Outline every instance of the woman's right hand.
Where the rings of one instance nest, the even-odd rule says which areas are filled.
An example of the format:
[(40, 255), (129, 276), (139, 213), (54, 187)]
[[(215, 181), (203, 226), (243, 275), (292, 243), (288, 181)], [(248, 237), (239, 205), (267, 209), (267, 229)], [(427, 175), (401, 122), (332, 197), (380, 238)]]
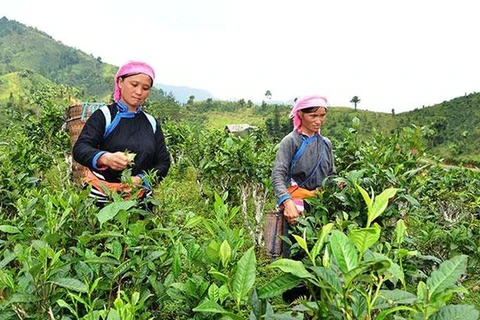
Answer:
[(287, 200), (283, 202), (284, 210), (284, 216), (289, 224), (294, 224), (297, 222), (297, 218), (301, 215), (300, 214), (293, 200), (291, 199), (287, 199)]
[(129, 162), (129, 157), (122, 152), (109, 153), (111, 152), (107, 152), (103, 154), (102, 154), (98, 160), (97, 162), (97, 166), (107, 166), (114, 170), (120, 171), (124, 170), (127, 166)]

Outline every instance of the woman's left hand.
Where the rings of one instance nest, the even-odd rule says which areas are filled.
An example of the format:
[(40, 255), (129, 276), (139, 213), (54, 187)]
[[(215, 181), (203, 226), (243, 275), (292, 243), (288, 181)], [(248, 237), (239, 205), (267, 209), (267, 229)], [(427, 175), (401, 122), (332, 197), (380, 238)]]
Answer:
[(300, 215), (300, 213), (296, 207), (292, 199), (288, 199), (283, 203), (284, 209), (284, 216), (289, 224), (295, 224), (297, 221), (297, 219)]

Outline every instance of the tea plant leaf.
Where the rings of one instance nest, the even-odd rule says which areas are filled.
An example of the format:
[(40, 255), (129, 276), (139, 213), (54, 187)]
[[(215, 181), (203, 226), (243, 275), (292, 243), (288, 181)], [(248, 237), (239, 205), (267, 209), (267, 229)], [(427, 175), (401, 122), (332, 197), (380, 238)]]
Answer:
[(281, 269), (283, 272), (292, 274), (299, 278), (313, 278), (313, 277), (306, 269), (302, 262), (289, 259), (280, 259), (273, 262), (269, 265), (269, 267)]
[(13, 311), (2, 311), (2, 314), (0, 314), (0, 320), (9, 320), (13, 319), (18, 315)]
[[(86, 301), (86, 300), (81, 297), (81, 292), (80, 295), (75, 294), (71, 292), (69, 292), (69, 295), (68, 295), (74, 303), (77, 302), (81, 303), (79, 304), (87, 305), (90, 303)], [(92, 290), (90, 290), (88, 291), (92, 292)]]
[(209, 244), (205, 250), (206, 258), (208, 258), (211, 262), (216, 263), (220, 262), (219, 261), (219, 257), (218, 253), (220, 246), (215, 240), (212, 240)]
[(357, 267), (358, 259), (358, 254), (352, 242), (348, 238), (345, 234), (337, 230), (334, 230), (330, 238), (330, 247), (333, 255), (338, 264), (341, 271), (345, 274), (349, 271)]
[(226, 299), (230, 297), (230, 293), (229, 288), (227, 283), (224, 283), (219, 289), (219, 297), (221, 302), (223, 303)]
[(123, 248), (119, 241), (116, 240), (112, 242), (111, 246), (111, 250), (113, 255), (116, 259), (120, 261), (123, 252)]
[(60, 278), (53, 281), (52, 282), (64, 288), (74, 291), (78, 292), (87, 293), (87, 289), (85, 284), (78, 280), (73, 278)]
[(258, 293), (256, 289), (255, 288), (252, 292), (250, 299), (250, 304), (252, 307), (252, 308), (249, 319), (254, 320), (256, 320), (261, 317), (262, 312), (261, 309), (261, 303), (258, 297)]
[(471, 305), (447, 305), (442, 308), (429, 319), (434, 320), (477, 320), (479, 316), (479, 312)]
[(311, 251), (311, 258), (312, 262), (314, 262), (324, 245), (326, 237), (331, 231), (334, 225), (333, 223), (328, 223), (322, 227), (322, 230), (316, 242)]
[(227, 266), (230, 261), (232, 253), (232, 250), (229, 244), (225, 239), (220, 246), (219, 256), (223, 267), (227, 267)]
[(397, 289), (392, 290), (380, 290), (379, 293), (381, 298), (378, 299), (373, 307), (375, 309), (384, 309), (388, 307), (395, 306), (401, 304), (407, 304), (411, 305), (415, 303), (418, 299), (416, 295), (412, 293)]
[(221, 281), (225, 283), (229, 283), (229, 277), (223, 273), (220, 272), (213, 269), (209, 271), (209, 275), (210, 273), (216, 280)]
[(10, 274), (6, 273), (0, 269), (0, 284), (6, 285), (7, 286), (12, 289), (16, 288), (15, 287), (15, 284), (14, 279)]
[(396, 188), (388, 188), (390, 189), (385, 189), (382, 193), (375, 198), (370, 210), (368, 212), (368, 216), (367, 227), (369, 227), (372, 222), (378, 217), (382, 214), (387, 207), (389, 199), (393, 197), (397, 193), (398, 189)]
[(312, 267), (312, 269), (317, 275), (320, 279), (338, 294), (342, 294), (343, 290), (342, 289), (342, 283), (337, 275), (332, 269), (328, 269), (323, 267)]
[(367, 303), (366, 296), (367, 296), (366, 292), (359, 288), (359, 291), (354, 291), (352, 294), (351, 306), (353, 318), (356, 319), (363, 319), (367, 318), (368, 319), (369, 318), (365, 317), (367, 312)]
[(0, 225), (0, 231), (7, 233), (13, 234), (20, 233), (20, 231), (17, 227), (8, 225)]
[(401, 219), (397, 221), (395, 229), (395, 244), (399, 247), (403, 242), (405, 238), (406, 230), (407, 229), (405, 224), (404, 220)]
[(136, 153), (129, 152), (128, 150), (125, 150), (124, 154), (127, 156), (128, 160), (128, 165), (131, 166), (134, 164), (134, 160), (136, 156)]
[(184, 227), (187, 228), (195, 227), (196, 226), (201, 223), (204, 219), (202, 216), (195, 216), (191, 218), (186, 222)]
[(425, 165), (420, 167), (404, 172), (403, 175), (405, 177), (411, 177), (415, 176), (418, 172), (420, 172), (426, 168), (430, 166), (429, 165)]
[(116, 267), (115, 271), (112, 276), (112, 279), (116, 279), (129, 271), (135, 269), (135, 265), (136, 263), (135, 259), (128, 259)]
[[(382, 320), (386, 319), (387, 316), (393, 313), (395, 313), (401, 311), (409, 311), (413, 313), (417, 311), (413, 308), (405, 306), (396, 306), (398, 307), (389, 308), (391, 309), (382, 310), (375, 319), (378, 320)], [(400, 319), (405, 319), (403, 318), (397, 318)]]
[(209, 299), (214, 301), (218, 301), (220, 297), (219, 292), (219, 287), (214, 283), (212, 284), (211, 284), (208, 290), (208, 297)]
[(99, 239), (115, 237), (119, 238), (123, 238), (125, 236), (122, 233), (113, 231), (105, 231), (107, 232), (102, 232), (95, 234), (89, 235), (87, 236), (91, 239)]
[(455, 285), (456, 282), (465, 271), (467, 264), (467, 255), (459, 255), (442, 263), (437, 270), (433, 271), (429, 278), (427, 279), (426, 284), (429, 290), (429, 298), (433, 297), (435, 294), (440, 293), (444, 290), (451, 286)]
[(301, 248), (308, 254), (309, 254), (309, 252), (306, 241), (305, 239), (297, 235), (293, 235), (293, 236)]
[(386, 279), (390, 280), (395, 286), (397, 282), (399, 279), (404, 286), (405, 286), (405, 278), (403, 270), (401, 266), (394, 262), (390, 260), (390, 266), (387, 271), (386, 274)]
[(108, 314), (107, 320), (122, 320), (120, 316), (118, 311), (117, 310), (112, 308), (112, 310), (111, 308)]
[(400, 197), (406, 200), (412, 205), (418, 208), (419, 207), (421, 206), (419, 202), (414, 197), (410, 195), (405, 194)]
[(85, 262), (89, 264), (99, 264), (114, 265), (118, 265), (119, 263), (119, 261), (113, 258), (103, 256), (101, 257), (97, 257), (86, 259)]
[(428, 292), (428, 289), (426, 283), (422, 281), (420, 281), (417, 286), (417, 296), (419, 300), (424, 301), (427, 296)]
[(172, 265), (172, 271), (174, 278), (174, 279), (178, 279), (179, 275), (180, 277), (181, 269), (181, 262), (179, 246), (177, 244), (174, 249)]
[(352, 242), (360, 253), (360, 254), (364, 254), (366, 251), (368, 249), (378, 241), (380, 237), (381, 228), (378, 225), (373, 227), (353, 230), (350, 233), (348, 237)]
[(20, 303), (31, 303), (41, 301), (42, 298), (34, 295), (35, 294), (28, 294), (14, 293), (4, 302), (6, 305)]
[(59, 299), (58, 298), (57, 303), (60, 307), (67, 308), (71, 313), (77, 317), (78, 317), (78, 315), (76, 311), (65, 301), (63, 299)]
[(237, 264), (236, 269), (233, 280), (232, 289), (232, 294), (238, 305), (239, 305), (242, 298), (250, 291), (253, 286), (255, 282), (256, 268), (256, 259), (254, 249), (254, 247), (247, 250)]
[(349, 288), (353, 281), (356, 280), (358, 276), (362, 276), (366, 271), (370, 271), (369, 269), (376, 263), (374, 262), (366, 262), (368, 263), (364, 263), (357, 267), (351, 270), (344, 274), (344, 279), (345, 277), (344, 284), (345, 282), (344, 287)]
[(297, 286), (301, 281), (301, 279), (289, 273), (284, 273), (274, 279), (264, 286), (259, 289), (258, 294), (260, 299), (265, 299), (274, 297), (278, 296), (287, 290), (291, 289)]
[(324, 253), (322, 259), (322, 265), (327, 268), (330, 268), (331, 266), (331, 261), (332, 263), (330, 256), (329, 250), (324, 250)]
[(97, 214), (97, 218), (100, 223), (100, 227), (101, 226), (106, 222), (114, 218), (121, 210), (125, 210), (126, 211), (135, 206), (136, 202), (132, 200), (127, 200), (129, 201), (114, 202), (109, 204), (100, 210)]
[(134, 292), (132, 295), (131, 300), (132, 301), (130, 301), (132, 305), (137, 305), (140, 299), (140, 293), (138, 292)]
[(1, 270), (17, 257), (17, 254), (11, 251), (7, 250), (6, 251), (4, 254), (4, 258), (1, 262), (0, 260), (0, 270)]
[(382, 271), (384, 275), (384, 280), (389, 280), (395, 285), (399, 280), (405, 285), (404, 273), (402, 268), (396, 263), (382, 253), (368, 251), (365, 255), (365, 261), (374, 262), (373, 266), (378, 268), (374, 270), (384, 269)]
[(358, 189), (362, 196), (369, 212), (370, 212), (372, 205), (372, 201), (369, 196), (367, 192), (359, 185), (355, 183), (356, 188)]
[(243, 320), (243, 317), (237, 316), (237, 315), (230, 312), (221, 307), (218, 303), (215, 302), (210, 300), (206, 300), (201, 303), (196, 307), (192, 309), (195, 312), (212, 313), (217, 314), (221, 314), (225, 315), (229, 317), (233, 320)]

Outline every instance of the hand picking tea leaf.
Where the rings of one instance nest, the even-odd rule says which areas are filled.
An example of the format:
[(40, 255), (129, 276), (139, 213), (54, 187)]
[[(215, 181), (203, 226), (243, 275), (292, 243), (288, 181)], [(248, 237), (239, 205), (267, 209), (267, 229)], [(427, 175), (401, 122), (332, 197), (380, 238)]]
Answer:
[(126, 149), (125, 154), (128, 157), (129, 165), (132, 165), (134, 161), (135, 155), (136, 157), (136, 153), (132, 153), (127, 150)]

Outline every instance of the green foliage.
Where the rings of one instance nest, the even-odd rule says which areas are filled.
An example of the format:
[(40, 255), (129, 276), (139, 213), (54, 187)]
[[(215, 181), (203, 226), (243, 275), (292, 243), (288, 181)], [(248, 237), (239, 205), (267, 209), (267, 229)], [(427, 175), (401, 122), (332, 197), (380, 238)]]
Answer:
[[(39, 185), (43, 179), (45, 174), (60, 158), (64, 158), (69, 146), (68, 135), (62, 128), (64, 121), (62, 109), (54, 105), (48, 100), (50, 96), (43, 91), (39, 92), (33, 91), (31, 102), (37, 112), (24, 115), (20, 124), (9, 126), (2, 135), (2, 139), (10, 138), (1, 146), (0, 157), (3, 164), (0, 171), (0, 196), (3, 206), (10, 207), (13, 203), (25, 190)], [(17, 113), (17, 117), (22, 116)]]
[(478, 218), (480, 216), (478, 190), (479, 186), (478, 171), (456, 167), (446, 167), (433, 164), (428, 171), (418, 175), (414, 182), (416, 186), (415, 191), (412, 195), (417, 197), (423, 205), (416, 214), (411, 216), (410, 223), (419, 228), (412, 228), (412, 235), (417, 239), (417, 245), (422, 251), (429, 252), (443, 259), (452, 255), (464, 253), (469, 255), (469, 269), (474, 270), (478, 268), (480, 253), (479, 249)]
[[(334, 141), (338, 176), (326, 181), (317, 198), (308, 200), (311, 210), (296, 226), (292, 251), (305, 253), (302, 261), (282, 259), (270, 264), (261, 245), (264, 205), (275, 206), (270, 183), (270, 172), (275, 152), (275, 142), (262, 128), (248, 135), (238, 136), (173, 120), (173, 116), (190, 115), (207, 106), (195, 101), (187, 106), (180, 106), (173, 100), (148, 104), (149, 111), (171, 110), (172, 119), (164, 121), (164, 130), (172, 160), (172, 169), (155, 191), (150, 210), (136, 200), (123, 200), (120, 195), (112, 195), (113, 201), (99, 210), (88, 197), (88, 189), (80, 190), (70, 182), (65, 156), (70, 150), (67, 134), (62, 130), (64, 105), (56, 85), (39, 86), (25, 97), (28, 112), (10, 113), (22, 121), (10, 124), (1, 134), (0, 157), (2, 164), (0, 176), (0, 319), (129, 319), (261, 319), (298, 318), (315, 314), (322, 319), (352, 318), (399, 319), (477, 319), (479, 314), (467, 301), (478, 307), (478, 277), (476, 272), (480, 255), (478, 238), (479, 170), (445, 166), (426, 153), (425, 127), (411, 126), (389, 135), (380, 131), (363, 140), (365, 120), (346, 113), (338, 141)], [(245, 101), (226, 103), (206, 101), (223, 113), (242, 105), (261, 117), (272, 111), (272, 105), (257, 107)], [(299, 298), (291, 306), (281, 302), (280, 294), (304, 282), (310, 289), (309, 297)]]
[[(308, 255), (309, 260), (297, 261), (281, 259), (271, 263), (271, 268), (277, 268), (284, 273), (259, 290), (260, 298), (273, 297), (295, 286), (300, 282), (308, 286), (311, 296), (311, 301), (302, 303), (305, 308), (304, 312), (315, 318), (328, 319), (338, 318), (349, 319), (384, 319), (393, 314), (410, 319), (441, 319), (454, 318), (477, 319), (479, 314), (473, 307), (464, 305), (449, 305), (452, 295), (457, 292), (465, 293), (466, 289), (456, 284), (466, 269), (468, 258), (464, 255), (457, 256), (442, 263), (437, 270), (433, 271), (426, 282), (420, 281), (415, 292), (389, 288), (385, 285), (390, 282), (394, 287), (399, 279), (405, 288), (402, 268), (395, 257), (390, 257), (381, 251), (382, 246), (378, 246), (379, 235), (382, 227), (369, 228), (370, 222), (382, 215), (386, 208), (386, 201), (394, 196), (397, 190), (393, 189), (386, 189), (377, 197), (370, 198), (364, 189), (357, 185), (368, 209), (367, 225), (363, 229), (359, 226), (349, 231), (332, 230), (333, 224), (325, 225), (312, 251), (308, 249), (306, 239), (296, 236), (297, 243)], [(397, 235), (405, 232), (404, 228), (399, 224)], [(397, 240), (397, 246), (402, 244)], [(328, 236), (328, 242), (324, 241)]]

